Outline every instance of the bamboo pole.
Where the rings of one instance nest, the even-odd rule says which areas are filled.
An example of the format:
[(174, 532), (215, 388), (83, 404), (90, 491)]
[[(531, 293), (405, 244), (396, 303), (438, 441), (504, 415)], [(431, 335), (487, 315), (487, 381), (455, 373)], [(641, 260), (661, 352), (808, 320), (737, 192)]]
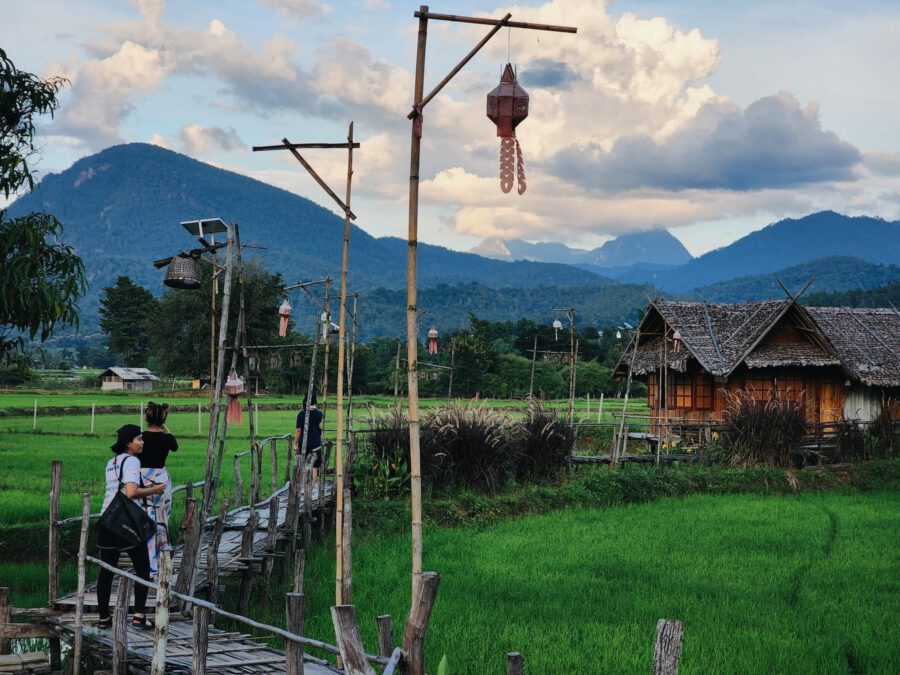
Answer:
[[(422, 503), (417, 362), (418, 355), (417, 306), (417, 246), (419, 183), (422, 125), (421, 109), (424, 87), (424, 75), (428, 20), (426, 16), (420, 16), (418, 32), (414, 92), (414, 110), (418, 112), (411, 125), (410, 173), (409, 184), (407, 276), (407, 357), (408, 379), (408, 408), (410, 448), (411, 524), (412, 546), (412, 589), (414, 598), (418, 578), (422, 571)], [(429, 8), (423, 4), (419, 11), (427, 13)]]
[(343, 567), (341, 583), (342, 581), (341, 596), (345, 602), (344, 604), (352, 604), (352, 503), (350, 487), (349, 485), (344, 488), (344, 507), (343, 534), (341, 542), (342, 552), (341, 558)]
[(167, 637), (169, 625), (169, 612), (170, 584), (173, 565), (171, 551), (163, 551), (160, 553), (157, 586), (154, 642), (153, 646), (150, 675), (165, 675)]
[(534, 338), (532, 354), (532, 358), (530, 378), (529, 393), (529, 398), (533, 398), (533, 391), (536, 361), (537, 345), (538, 336), (535, 334)]
[(91, 422), (91, 427), (90, 432), (92, 436), (95, 432), (95, 411), (96, 405), (92, 401)]
[(627, 434), (625, 430), (625, 426), (627, 413), (627, 406), (632, 378), (636, 354), (640, 342), (640, 325), (633, 337), (633, 345), (632, 356), (627, 379), (618, 438), (614, 442), (609, 465), (613, 468), (617, 467), (620, 454), (619, 447), (621, 446), (622, 455), (627, 448)]
[(36, 431), (37, 423), (38, 403), (37, 399), (34, 399), (33, 419), (33, 423), (32, 432)]
[(51, 471), (51, 487), (49, 495), (49, 504), (50, 510), (49, 514), (48, 547), (48, 606), (51, 606), (58, 596), (59, 568), (59, 505), (62, 471), (62, 460), (53, 460)]
[[(348, 128), (348, 149), (345, 204), (348, 206), (345, 212), (340, 287), (339, 314), (339, 325), (335, 423), (336, 427), (335, 482), (336, 501), (335, 520), (335, 532), (336, 540), (335, 549), (336, 569), (335, 586), (335, 605), (347, 604), (343, 597), (344, 555), (343, 537), (344, 485), (343, 441), (344, 427), (343, 395), (344, 391), (345, 330), (348, 264), (350, 233), (350, 212), (353, 164), (353, 121)], [(320, 469), (323, 473), (327, 467), (321, 466)], [(328, 329), (330, 334), (330, 323)]]
[(218, 548), (224, 531), (224, 527), (228, 508), (228, 500), (223, 500), (220, 506), (219, 513), (214, 525), (210, 539), (207, 546), (207, 592), (209, 601), (213, 603), (217, 602), (218, 592)]
[(267, 597), (270, 578), (274, 564), (274, 560), (277, 538), (278, 499), (271, 499), (269, 506), (269, 510), (266, 533), (264, 561), (263, 560), (261, 581), (259, 587), (259, 599), (261, 605)]
[(455, 341), (451, 340), (451, 355), (449, 376), (448, 391), (448, 399), (452, 399), (453, 379), (455, 367), (455, 348), (456, 344)]
[(82, 634), (84, 611), (84, 601), (86, 582), (86, 555), (90, 509), (90, 493), (82, 493), (83, 503), (78, 557), (77, 596), (75, 609), (74, 638), (72, 657), (73, 675), (79, 675), (81, 668), (82, 644), (83, 638)]
[(245, 614), (249, 603), (254, 571), (249, 560), (253, 555), (253, 549), (254, 537), (259, 521), (259, 513), (252, 504), (248, 518), (242, 532), (241, 547), (240, 552), (246, 566), (242, 573), (238, 601), (238, 613)]
[(240, 459), (243, 453), (238, 453), (234, 455), (233, 465), (233, 469), (235, 485), (235, 490), (236, 494), (235, 499), (235, 507), (240, 507), (243, 497), (243, 482), (241, 474)]

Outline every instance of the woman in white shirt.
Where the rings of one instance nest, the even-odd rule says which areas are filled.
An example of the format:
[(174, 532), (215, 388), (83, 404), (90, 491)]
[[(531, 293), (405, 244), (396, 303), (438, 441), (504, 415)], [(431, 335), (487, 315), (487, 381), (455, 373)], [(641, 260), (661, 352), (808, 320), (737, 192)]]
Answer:
[[(117, 430), (117, 442), (110, 447), (115, 455), (108, 463), (106, 469), (106, 490), (102, 511), (108, 507), (122, 483), (122, 493), (143, 507), (141, 499), (159, 494), (165, 489), (164, 484), (143, 488), (140, 473), (140, 462), (137, 457), (143, 450), (142, 430), (137, 425), (127, 424)], [(126, 551), (130, 558), (136, 575), (150, 581), (150, 566), (147, 545), (132, 546), (101, 527), (97, 529), (97, 544), (100, 551), (100, 559), (109, 565), (116, 566), (121, 552)], [(97, 594), (99, 618), (97, 626), (101, 628), (110, 628), (112, 623), (109, 607), (113, 573), (101, 568), (98, 579)], [(135, 627), (152, 628), (153, 624), (145, 616), (148, 587), (138, 584), (134, 584), (134, 613), (132, 623)]]

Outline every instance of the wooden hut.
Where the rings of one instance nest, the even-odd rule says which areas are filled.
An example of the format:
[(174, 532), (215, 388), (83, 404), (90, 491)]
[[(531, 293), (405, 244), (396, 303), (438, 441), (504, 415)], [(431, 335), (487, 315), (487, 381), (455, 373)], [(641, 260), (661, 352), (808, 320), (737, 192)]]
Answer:
[(633, 363), (633, 377), (647, 381), (649, 405), (654, 414), (669, 419), (721, 420), (725, 405), (724, 392), (742, 390), (764, 401), (772, 397), (802, 402), (807, 423), (828, 423), (844, 418), (869, 420), (877, 413), (884, 398), (900, 393), (900, 314), (891, 309), (805, 308), (790, 297), (780, 301), (765, 301), (734, 304), (719, 304), (657, 300), (649, 304), (635, 337), (640, 337), (635, 355), (633, 341), (617, 365), (616, 374), (624, 377)]
[(101, 384), (101, 390), (151, 390), (154, 386), (154, 382), (158, 381), (158, 377), (152, 374), (150, 370), (146, 368), (109, 367), (99, 376)]

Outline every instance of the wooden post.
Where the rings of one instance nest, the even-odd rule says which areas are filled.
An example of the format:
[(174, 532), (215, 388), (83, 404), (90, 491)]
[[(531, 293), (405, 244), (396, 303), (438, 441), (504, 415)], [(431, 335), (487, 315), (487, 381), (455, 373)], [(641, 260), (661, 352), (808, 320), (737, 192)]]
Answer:
[(198, 422), (198, 436), (202, 434), (202, 404), (198, 402), (197, 406)]
[(524, 671), (523, 660), (522, 654), (518, 652), (509, 652), (507, 655), (507, 675), (523, 675)]
[(85, 492), (82, 496), (83, 502), (80, 537), (79, 541), (77, 595), (75, 610), (74, 640), (72, 656), (73, 670), (73, 675), (79, 675), (82, 652), (82, 636), (84, 609), (84, 601), (86, 581), (86, 562), (89, 518), (90, 514), (90, 493)]
[(129, 602), (132, 590), (132, 580), (124, 576), (119, 578), (119, 582), (112, 626), (113, 635), (112, 668), (113, 675), (127, 675), (127, 630)]
[(277, 490), (278, 474), (278, 461), (277, 446), (274, 438), (269, 441), (271, 457), (271, 491), (273, 492)]
[(241, 506), (243, 495), (243, 484), (240, 467), (240, 458), (242, 453), (234, 454), (233, 469), (235, 485), (235, 490), (236, 494), (235, 499), (235, 507), (237, 508)]
[(193, 625), (192, 666), (191, 671), (192, 675), (206, 675), (206, 668), (208, 645), (210, 610), (206, 607), (198, 606), (194, 608)]
[(342, 553), (343, 574), (341, 592), (341, 596), (347, 605), (352, 603), (352, 503), (349, 486), (344, 488), (343, 538), (341, 543)]
[(212, 535), (207, 546), (207, 580), (208, 592), (207, 596), (209, 601), (215, 604), (217, 602), (218, 586), (218, 549), (224, 529), (225, 522), (228, 506), (228, 501), (224, 499), (220, 505), (220, 510), (212, 531)]
[(150, 675), (165, 675), (167, 635), (169, 624), (169, 605), (170, 583), (173, 564), (170, 550), (160, 552), (157, 585), (155, 621), (155, 631), (152, 655)]
[[(627, 433), (625, 428), (626, 424), (627, 405), (630, 392), (630, 388), (636, 355), (640, 342), (640, 324), (633, 338), (633, 348), (631, 361), (626, 383), (626, 388), (623, 402), (622, 415), (618, 436), (613, 446), (609, 464), (613, 468), (617, 467), (620, 455), (625, 453), (627, 449)], [(619, 447), (621, 444), (621, 454)]]
[(33, 420), (33, 431), (36, 431), (37, 423), (38, 402), (36, 398), (34, 401)]
[(91, 423), (91, 427), (90, 432), (92, 436), (95, 432), (95, 403), (92, 402)]
[(62, 460), (53, 460), (51, 472), (51, 487), (49, 495), (49, 504), (50, 510), (49, 514), (48, 571), (48, 606), (51, 606), (58, 596), (59, 564), (59, 505), (62, 471)]
[(597, 422), (600, 423), (602, 422), (602, 418), (604, 401), (604, 393), (601, 393), (600, 401), (599, 404)]
[(654, 652), (653, 675), (677, 675), (679, 668), (680, 651), (684, 633), (683, 623), (677, 620), (659, 619), (657, 626), (656, 640)]
[(367, 661), (356, 617), (355, 607), (351, 605), (340, 605), (331, 608), (331, 613), (338, 647), (339, 647), (344, 670), (347, 675), (375, 675), (375, 671)]
[(140, 402), (139, 420), (139, 424), (138, 425), (143, 432), (144, 414), (144, 403), (142, 399)]
[(188, 504), (194, 506), (186, 512), (185, 518), (191, 517), (184, 531), (184, 542), (182, 550), (182, 559), (174, 586), (174, 590), (183, 594), (189, 594), (193, 587), (195, 570), (199, 556), (199, 549), (202, 530), (201, 514), (202, 506), (197, 507), (196, 500), (192, 499)]
[[(0, 587), (0, 627), (4, 627), (11, 622), (10, 594), (8, 587)], [(10, 641), (7, 637), (0, 639), (0, 655), (6, 655), (10, 653)]]
[(303, 593), (304, 585), (305, 557), (305, 550), (301, 549), (296, 554), (293, 579), (293, 587), (294, 593)]
[[(286, 593), (286, 609), (287, 631), (302, 636), (304, 628), (304, 621), (305, 599), (302, 592)], [(291, 640), (285, 640), (285, 655), (287, 675), (303, 675), (304, 671), (303, 661), (304, 657), (304, 649), (302, 644)]]
[(186, 501), (185, 512), (179, 533), (179, 539), (183, 545), (187, 543), (188, 531), (194, 518), (197, 518), (196, 507), (196, 500), (191, 498)]
[(422, 572), (419, 576), (419, 581), (416, 585), (412, 604), (404, 631), (403, 648), (411, 675), (424, 675), (424, 639), (440, 580), (439, 574), (432, 572)]
[(449, 375), (448, 382), (448, 399), (452, 399), (453, 379), (455, 367), (455, 341), (451, 340), (451, 354)]
[(274, 560), (277, 538), (278, 498), (270, 499), (266, 534), (264, 560), (263, 558), (261, 581), (259, 587), (259, 600), (262, 604), (267, 597), (271, 574), (274, 564)]
[(249, 559), (253, 557), (253, 549), (254, 537), (259, 521), (259, 515), (257, 510), (251, 505), (251, 510), (246, 524), (242, 532), (241, 549), (241, 556), (246, 567), (243, 571), (242, 575), (238, 601), (238, 613), (244, 615), (249, 602), (254, 572), (252, 568), (252, 564)]
[(394, 388), (393, 397), (396, 403), (398, 396), (399, 383), (400, 361), (401, 342), (398, 341), (396, 357), (395, 358), (394, 381)]
[(392, 621), (390, 615), (380, 615), (376, 618), (379, 646), (379, 651), (380, 655), (390, 657), (394, 648), (394, 643), (392, 629)]

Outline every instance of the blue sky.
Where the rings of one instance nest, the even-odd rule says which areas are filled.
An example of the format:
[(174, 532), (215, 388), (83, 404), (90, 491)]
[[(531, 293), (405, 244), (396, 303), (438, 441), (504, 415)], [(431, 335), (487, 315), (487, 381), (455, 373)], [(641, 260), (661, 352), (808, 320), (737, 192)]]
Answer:
[[(588, 248), (621, 233), (666, 226), (696, 255), (780, 219), (824, 209), (896, 219), (900, 216), (900, 102), (895, 67), (900, 60), (900, 5), (880, 1), (710, 2), (554, 0), (512, 6), (459, 0), (431, 11), (499, 17), (509, 10), (514, 19), (579, 26), (579, 35), (503, 30), (425, 110), (419, 239), (466, 251), (489, 235), (559, 241)], [(351, 120), (362, 146), (354, 161), (354, 207), (360, 225), (376, 236), (406, 236), (410, 104), (418, 3), (383, 0), (248, 0), (176, 2), (172, 0), (38, 0), (20, 4), (0, 28), (0, 43), (19, 67), (44, 75), (65, 74), (71, 81), (55, 119), (41, 125), (41, 171), (60, 171), (81, 157), (121, 142), (151, 142), (291, 190), (330, 208), (329, 200), (289, 155), (249, 152), (250, 145), (276, 142), (285, 136), (297, 141), (341, 141)], [(499, 142), (484, 112), (484, 96), (495, 84), (508, 54), (531, 97), (531, 115), (518, 128), (529, 180), (526, 195), (502, 194), (497, 177)], [(487, 29), (432, 21), (429, 27), (426, 92), (464, 55)], [(344, 153), (308, 152), (309, 161), (336, 187), (343, 186)]]

